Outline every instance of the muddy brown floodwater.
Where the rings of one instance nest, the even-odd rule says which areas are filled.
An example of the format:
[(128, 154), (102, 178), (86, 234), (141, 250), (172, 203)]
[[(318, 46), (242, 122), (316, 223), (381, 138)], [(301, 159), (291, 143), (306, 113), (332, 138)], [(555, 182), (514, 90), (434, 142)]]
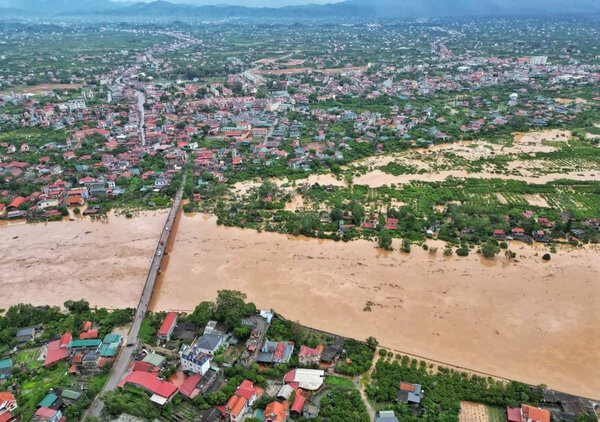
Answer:
[[(375, 248), (375, 243), (358, 241), (348, 243), (289, 237), (284, 235), (217, 226), (215, 218), (196, 214), (182, 218), (165, 273), (157, 286), (152, 307), (156, 310), (190, 310), (201, 301), (214, 299), (219, 289), (236, 289), (245, 292), (260, 308), (273, 308), (287, 317), (313, 327), (359, 339), (374, 335), (383, 346), (460, 366), (534, 384), (544, 383), (553, 388), (595, 398), (600, 390), (600, 309), (597, 305), (600, 294), (600, 262), (598, 249), (560, 250), (547, 264), (540, 259), (545, 249), (514, 244), (510, 247), (518, 254), (516, 262), (509, 262), (503, 256), (489, 262), (474, 254), (465, 258), (443, 257), (440, 250), (435, 257), (417, 247), (408, 255), (395, 251), (387, 254)], [(368, 302), (372, 302), (370, 312), (363, 310)]]
[(85, 298), (93, 305), (115, 308), (136, 307), (163, 226), (166, 219), (167, 211), (146, 212), (132, 219), (112, 215), (105, 221), (93, 221), (88, 218), (78, 220), (35, 224), (11, 224), (0, 227), (0, 237), (2, 244), (0, 251), (0, 307), (4, 308), (19, 303), (62, 305), (65, 300)]

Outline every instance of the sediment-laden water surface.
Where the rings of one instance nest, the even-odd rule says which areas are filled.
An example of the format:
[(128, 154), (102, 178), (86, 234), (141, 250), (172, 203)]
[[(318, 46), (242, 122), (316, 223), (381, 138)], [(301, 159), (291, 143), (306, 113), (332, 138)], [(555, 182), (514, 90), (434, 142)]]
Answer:
[(441, 249), (434, 257), (416, 246), (408, 256), (397, 251), (389, 253), (381, 252), (372, 242), (358, 241), (348, 243), (289, 237), (284, 235), (216, 226), (216, 218), (197, 215), (182, 217), (177, 237), (169, 256), (168, 266), (156, 289), (153, 306), (157, 310), (191, 310), (200, 301), (213, 299), (219, 289), (235, 289), (243, 291), (261, 308), (274, 308), (285, 316), (309, 326), (361, 339), (373, 334), (384, 346), (461, 366), (535, 384), (544, 383), (554, 388), (595, 398), (600, 390), (600, 312), (597, 303), (600, 296), (600, 253), (598, 249), (561, 250), (547, 263), (540, 260), (544, 249), (516, 244), (510, 246), (518, 254), (517, 261), (507, 261), (503, 256), (489, 262), (474, 254), (465, 258), (442, 256)]
[(1, 248), (0, 254), (0, 307), (4, 308), (19, 303), (62, 305), (65, 300), (85, 298), (94, 305), (116, 308), (136, 306), (168, 211), (145, 212), (144, 214), (131, 219), (110, 215), (107, 220), (93, 221), (88, 218), (69, 221), (34, 224), (11, 224), (0, 227)]

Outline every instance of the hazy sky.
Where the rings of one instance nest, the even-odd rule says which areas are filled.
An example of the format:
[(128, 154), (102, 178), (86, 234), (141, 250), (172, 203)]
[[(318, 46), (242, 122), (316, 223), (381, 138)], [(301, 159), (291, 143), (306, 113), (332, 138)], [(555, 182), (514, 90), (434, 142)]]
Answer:
[[(343, 0), (167, 0), (173, 3), (180, 3), (198, 5), (221, 5), (225, 4), (232, 5), (239, 5), (251, 7), (279, 7), (306, 4), (322, 4), (339, 2)], [(112, 1), (129, 2), (141, 1), (150, 2), (155, 0), (114, 0)]]

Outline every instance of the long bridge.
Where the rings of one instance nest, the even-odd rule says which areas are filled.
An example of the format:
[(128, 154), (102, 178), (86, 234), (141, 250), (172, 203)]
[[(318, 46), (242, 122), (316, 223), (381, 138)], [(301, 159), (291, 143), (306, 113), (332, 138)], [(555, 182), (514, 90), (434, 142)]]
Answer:
[(95, 399), (84, 418), (92, 416), (99, 417), (104, 407), (101, 397), (105, 392), (114, 390), (122, 377), (128, 368), (132, 359), (134, 351), (138, 341), (138, 336), (142, 321), (147, 311), (154, 289), (157, 278), (159, 274), (167, 243), (171, 234), (171, 230), (177, 218), (183, 195), (183, 190), (186, 182), (187, 174), (184, 172), (181, 185), (175, 197), (162, 231), (152, 261), (140, 298), (133, 323), (127, 337), (127, 343), (122, 347), (113, 364), (109, 378), (101, 391)]

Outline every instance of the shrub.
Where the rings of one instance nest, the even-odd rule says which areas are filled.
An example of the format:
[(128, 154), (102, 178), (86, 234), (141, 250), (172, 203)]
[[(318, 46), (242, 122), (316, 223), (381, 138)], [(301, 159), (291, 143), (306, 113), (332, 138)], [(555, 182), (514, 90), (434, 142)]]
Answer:
[(542, 259), (546, 261), (550, 261), (551, 259), (551, 255), (548, 253), (547, 253), (543, 255)]
[(482, 255), (486, 258), (492, 258), (500, 252), (500, 248), (497, 246), (491, 243), (487, 243), (483, 245), (482, 244), (481, 251)]
[(456, 253), (457, 255), (462, 257), (470, 255), (469, 254), (469, 250), (466, 248), (461, 247), (456, 250)]

